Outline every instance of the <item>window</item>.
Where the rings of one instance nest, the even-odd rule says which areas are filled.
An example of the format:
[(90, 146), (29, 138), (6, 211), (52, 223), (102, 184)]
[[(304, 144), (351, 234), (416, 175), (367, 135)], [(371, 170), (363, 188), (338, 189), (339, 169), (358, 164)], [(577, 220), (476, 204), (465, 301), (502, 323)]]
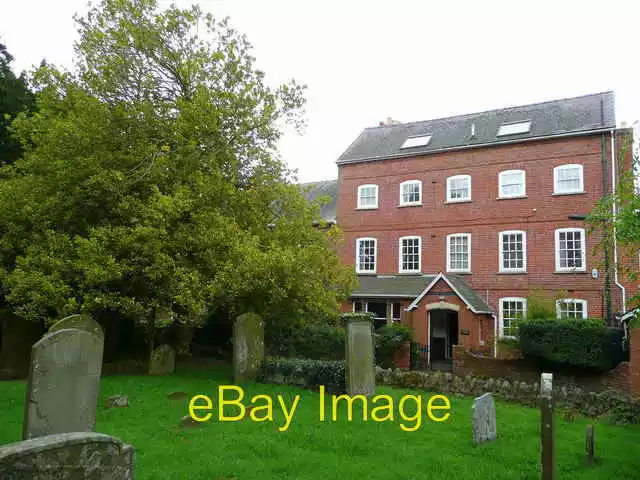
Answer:
[(584, 189), (583, 180), (583, 165), (574, 164), (572, 165), (562, 165), (554, 168), (554, 194), (583, 193)]
[(362, 238), (356, 240), (356, 271), (359, 273), (375, 273), (376, 269), (376, 249), (377, 243), (376, 239), (370, 238)]
[(497, 136), (511, 135), (515, 134), (530, 133), (531, 121), (524, 121), (526, 122), (521, 122), (506, 124), (501, 125), (497, 134)]
[(578, 318), (587, 319), (587, 301), (579, 299), (561, 299), (556, 301), (556, 311), (558, 319), (565, 318)]
[(525, 196), (526, 192), (525, 181), (525, 170), (507, 170), (499, 173), (499, 198), (509, 198)]
[(586, 250), (585, 241), (585, 233), (584, 229), (564, 228), (566, 229), (556, 229), (555, 234), (556, 264), (556, 271), (561, 272), (586, 271), (586, 263), (585, 254)]
[(421, 237), (412, 236), (410, 237), (401, 237), (399, 240), (399, 269), (400, 273), (416, 273), (420, 272), (421, 266)]
[(471, 177), (468, 175), (459, 175), (447, 178), (447, 201), (450, 202), (467, 201), (471, 200)]
[(505, 231), (499, 233), (499, 257), (500, 261), (499, 272), (526, 272), (526, 233), (523, 231)]
[(363, 305), (364, 304), (360, 301), (354, 301), (353, 304), (353, 312), (358, 313), (364, 312)]
[(392, 303), (392, 318), (394, 322), (400, 322), (401, 318), (401, 304), (399, 303)]
[(387, 324), (387, 301), (368, 301), (366, 307), (367, 305), (367, 312), (372, 312), (374, 315), (374, 328), (377, 329)]
[(500, 336), (513, 338), (517, 336), (518, 323), (526, 317), (526, 299), (514, 297), (500, 298)]
[(378, 185), (362, 185), (358, 187), (358, 193), (357, 208), (361, 209), (378, 208)]
[(415, 147), (424, 146), (428, 145), (433, 135), (422, 135), (418, 136), (408, 137), (404, 142), (400, 148), (402, 149)]
[(471, 234), (452, 234), (447, 236), (447, 271), (452, 272), (470, 272), (471, 268), (470, 258), (471, 244)]
[(411, 180), (400, 183), (400, 205), (419, 205), (421, 202), (421, 187), (422, 183), (418, 180)]

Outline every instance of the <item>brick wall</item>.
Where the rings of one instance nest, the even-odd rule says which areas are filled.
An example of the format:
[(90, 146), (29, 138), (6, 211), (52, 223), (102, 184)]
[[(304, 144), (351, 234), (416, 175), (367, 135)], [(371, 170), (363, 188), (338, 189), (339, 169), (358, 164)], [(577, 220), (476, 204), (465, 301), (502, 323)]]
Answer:
[[(604, 314), (604, 271), (596, 280), (591, 277), (591, 268), (602, 268), (602, 258), (592, 256), (592, 249), (599, 240), (598, 236), (588, 236), (586, 243), (587, 260), (585, 273), (555, 273), (554, 229), (569, 227), (585, 228), (584, 221), (567, 219), (570, 214), (588, 214), (604, 192), (602, 160), (602, 136), (569, 139), (529, 142), (524, 144), (475, 149), (414, 157), (340, 166), (337, 216), (346, 237), (341, 254), (344, 264), (354, 265), (356, 238), (365, 236), (376, 238), (378, 242), (377, 273), (398, 274), (398, 238), (407, 235), (419, 235), (422, 239), (422, 272), (435, 273), (446, 270), (446, 235), (453, 233), (471, 233), (471, 273), (465, 279), (498, 310), (498, 299), (502, 297), (526, 297), (533, 287), (541, 287), (554, 294), (561, 290), (569, 290), (569, 296), (588, 300), (588, 316), (601, 318)], [(498, 266), (498, 233), (505, 230), (523, 230), (527, 232), (527, 274), (500, 274)], [(553, 196), (553, 167), (572, 163), (583, 164), (585, 194)], [(498, 199), (498, 172), (510, 169), (524, 169), (526, 173), (526, 199)], [(458, 174), (467, 174), (472, 176), (472, 202), (446, 204), (446, 178)], [(418, 178), (423, 184), (422, 207), (398, 207), (400, 182)], [(379, 208), (374, 210), (356, 210), (357, 186), (366, 183), (379, 184)]]
[(630, 390), (632, 394), (640, 397), (640, 328), (635, 328), (630, 331), (630, 349), (629, 372)]

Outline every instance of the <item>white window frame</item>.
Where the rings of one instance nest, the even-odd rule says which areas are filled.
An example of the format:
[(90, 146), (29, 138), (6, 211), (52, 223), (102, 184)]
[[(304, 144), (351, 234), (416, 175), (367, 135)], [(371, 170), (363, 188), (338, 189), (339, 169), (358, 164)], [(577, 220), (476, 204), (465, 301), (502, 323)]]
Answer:
[[(422, 244), (420, 236), (405, 236), (399, 238), (398, 247), (399, 273), (421, 273), (421, 256)], [(407, 270), (403, 269), (403, 253), (402, 244), (403, 240), (415, 240), (418, 240), (418, 270)]]
[[(560, 304), (563, 303), (579, 303), (583, 305), (582, 314), (582, 319), (588, 319), (588, 304), (587, 300), (582, 299), (570, 298), (564, 298), (556, 300), (556, 313), (557, 319), (562, 319), (561, 315)], [(575, 318), (573, 317), (565, 317), (568, 318)]]
[[(586, 253), (587, 249), (586, 244), (586, 238), (585, 229), (581, 228), (563, 228), (555, 230), (555, 258), (556, 272), (586, 272)], [(580, 232), (581, 234), (582, 245), (581, 252), (581, 260), (582, 265), (580, 268), (572, 267), (561, 267), (560, 262), (560, 233), (565, 233), (568, 232)]]
[[(377, 269), (377, 238), (368, 237), (356, 238), (356, 273), (368, 273), (375, 274)], [(370, 241), (370, 240), (374, 242), (374, 253), (373, 270), (360, 270), (360, 242), (363, 241)]]
[[(517, 198), (526, 196), (526, 174), (525, 170), (520, 170), (517, 169), (513, 170), (509, 170), (503, 171), (499, 173), (499, 198)], [(517, 173), (521, 174), (522, 180), (522, 192), (517, 194), (505, 194), (503, 191), (503, 178), (508, 175), (516, 174)]]
[[(399, 194), (399, 203), (401, 206), (420, 205), (422, 204), (422, 182), (419, 180), (408, 180), (400, 183)], [(406, 186), (415, 185), (418, 184), (418, 193), (419, 199), (414, 202), (404, 202), (403, 198), (404, 194), (403, 189)]]
[(521, 134), (526, 133), (530, 133), (531, 125), (531, 120), (526, 121), (514, 122), (503, 124), (500, 126), (498, 131), (497, 136), (503, 136)]
[[(504, 273), (526, 273), (527, 269), (527, 253), (526, 232), (521, 230), (511, 230), (507, 231), (503, 231), (499, 232), (498, 239), (499, 243), (498, 247), (499, 253), (499, 272)], [(503, 235), (509, 235), (512, 234), (522, 234), (523, 256), (523, 268), (504, 268), (503, 256), (504, 252), (503, 245)]]
[[(446, 254), (447, 256), (446, 260), (447, 272), (454, 273), (471, 273), (471, 254), (472, 250), (471, 239), (471, 233), (456, 233), (447, 235), (446, 240)], [(457, 269), (451, 268), (451, 239), (454, 237), (467, 237), (468, 253), (468, 265), (466, 269)]]
[[(357, 209), (374, 209), (378, 208), (379, 200), (379, 188), (377, 184), (366, 184), (364, 185), (359, 185), (357, 191)], [(370, 188), (374, 186), (375, 192), (375, 205), (367, 205), (363, 206), (361, 202), (361, 191), (366, 188)]]
[[(566, 164), (555, 167), (553, 171), (553, 180), (554, 184), (553, 187), (554, 195), (560, 195), (571, 194), (584, 193), (584, 169), (583, 165), (579, 164)], [(580, 184), (579, 188), (575, 190), (563, 191), (559, 190), (558, 185), (558, 173), (563, 170), (572, 169), (575, 168), (579, 168), (579, 178)]]
[[(447, 178), (446, 185), (446, 198), (448, 203), (462, 202), (466, 202), (471, 201), (472, 197), (472, 181), (470, 175), (456, 175)], [(468, 180), (468, 197), (464, 198), (460, 198), (452, 199), (451, 196), (451, 184), (454, 180), (458, 180), (460, 179), (464, 179)]]
[(517, 338), (514, 336), (508, 335), (504, 335), (504, 309), (503, 302), (521, 302), (523, 305), (523, 310), (524, 316), (526, 319), (527, 311), (527, 299), (520, 297), (505, 297), (499, 299), (499, 334), (500, 338)]

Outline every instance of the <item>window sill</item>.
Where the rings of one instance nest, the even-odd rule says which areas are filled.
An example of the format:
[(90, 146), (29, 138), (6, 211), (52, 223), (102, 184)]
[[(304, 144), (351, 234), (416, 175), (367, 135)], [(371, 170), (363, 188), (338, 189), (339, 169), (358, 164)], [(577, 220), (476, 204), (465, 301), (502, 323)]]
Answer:
[(418, 271), (413, 271), (405, 272), (402, 271), (398, 272), (398, 275), (405, 276), (419, 276), (423, 275), (422, 272)]
[(521, 199), (526, 199), (529, 197), (526, 195), (520, 195), (518, 196), (513, 196), (497, 197), (496, 200), (504, 200)]
[(470, 271), (450, 271), (448, 269), (446, 273), (450, 274), (461, 275), (472, 275), (472, 272)]
[(422, 206), (422, 205), (421, 201), (420, 203), (413, 203), (401, 204), (397, 205), (398, 208), (413, 207), (418, 207)]
[(561, 270), (557, 270), (553, 273), (556, 274), (586, 274), (589, 273), (585, 270), (565, 270), (567, 271)]
[(361, 210), (376, 210), (380, 208), (378, 207), (359, 207), (354, 210), (356, 210), (360, 211)]
[(527, 271), (525, 270), (523, 271), (500, 271), (496, 274), (503, 275), (526, 275), (527, 273)]
[(450, 201), (445, 201), (444, 204), (455, 204), (466, 203), (470, 203), (473, 201), (471, 200), (448, 200)]
[(568, 192), (555, 192), (551, 195), (555, 196), (574, 195), (579, 195), (587, 193), (583, 190), (584, 191)]

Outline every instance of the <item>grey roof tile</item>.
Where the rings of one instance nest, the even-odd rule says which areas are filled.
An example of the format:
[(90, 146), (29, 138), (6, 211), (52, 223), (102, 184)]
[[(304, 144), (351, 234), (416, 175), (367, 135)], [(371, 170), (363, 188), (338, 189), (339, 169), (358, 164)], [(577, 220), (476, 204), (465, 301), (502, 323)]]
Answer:
[[(337, 164), (432, 153), (443, 150), (469, 147), (549, 137), (557, 135), (591, 132), (615, 127), (615, 110), (614, 93), (609, 91), (600, 93), (521, 106), (512, 107), (439, 119), (369, 128), (365, 129), (338, 159)], [(502, 136), (497, 136), (499, 128), (502, 124), (531, 120), (531, 130), (527, 133)], [(426, 146), (403, 149), (399, 148), (409, 136), (432, 134), (431, 141)], [(475, 125), (475, 135), (471, 136), (471, 125)]]

